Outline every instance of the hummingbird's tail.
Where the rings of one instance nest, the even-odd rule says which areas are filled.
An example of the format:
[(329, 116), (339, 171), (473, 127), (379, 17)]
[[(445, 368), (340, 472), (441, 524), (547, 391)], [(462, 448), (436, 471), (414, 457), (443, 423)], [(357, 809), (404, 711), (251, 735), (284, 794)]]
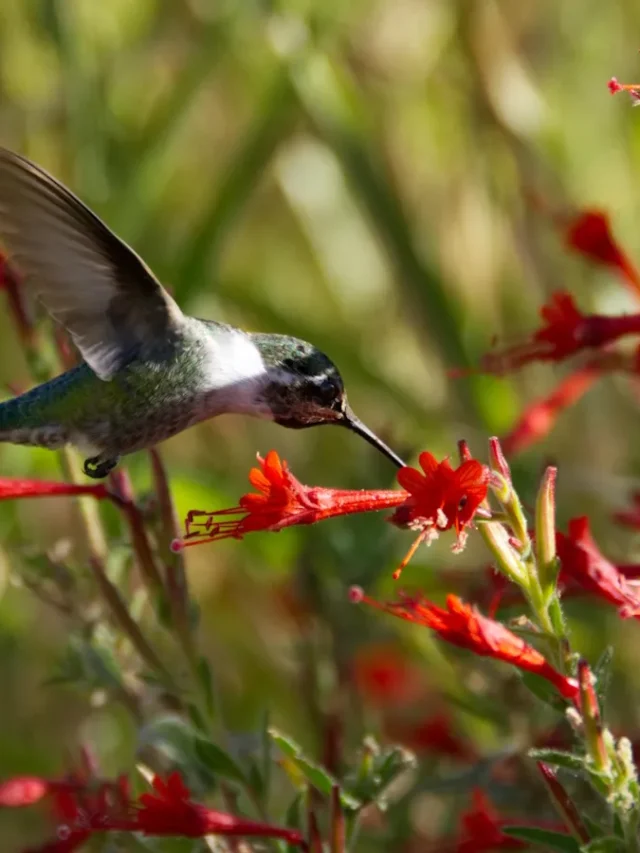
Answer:
[(40, 387), (0, 403), (0, 442), (44, 447), (52, 449), (58, 448), (67, 443), (68, 438), (66, 429), (60, 425), (48, 421), (43, 410)]

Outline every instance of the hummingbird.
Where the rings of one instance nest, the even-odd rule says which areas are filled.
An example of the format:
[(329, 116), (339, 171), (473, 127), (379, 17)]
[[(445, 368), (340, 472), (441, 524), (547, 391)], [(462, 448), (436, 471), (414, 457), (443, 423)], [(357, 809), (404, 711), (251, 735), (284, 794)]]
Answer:
[(200, 422), (228, 412), (271, 420), (290, 429), (329, 424), (343, 426), (365, 439), (400, 468), (405, 463), (356, 416), (348, 404), (342, 377), (332, 360), (312, 344), (288, 335), (249, 333), (227, 324), (186, 315), (141, 258), (117, 236), (69, 189), (39, 166), (20, 155), (0, 147), (0, 241), (10, 261), (53, 318), (66, 329), (83, 359), (76, 367), (0, 405), (0, 441), (56, 449), (69, 443), (84, 452), (84, 473), (91, 478), (105, 478), (123, 456), (150, 447)]

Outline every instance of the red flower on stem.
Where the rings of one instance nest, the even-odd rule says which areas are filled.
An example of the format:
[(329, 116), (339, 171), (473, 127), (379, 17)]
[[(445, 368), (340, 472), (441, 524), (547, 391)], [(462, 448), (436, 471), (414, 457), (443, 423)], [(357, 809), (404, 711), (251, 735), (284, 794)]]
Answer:
[(489, 470), (475, 459), (466, 459), (457, 469), (453, 469), (448, 459), (438, 462), (431, 453), (424, 452), (418, 457), (422, 472), (408, 466), (398, 471), (397, 480), (410, 496), (393, 514), (390, 521), (398, 526), (420, 531), (418, 537), (394, 574), (394, 579), (398, 578), (422, 541), (429, 544), (439, 536), (440, 532), (455, 528), (457, 535), (454, 551), (462, 550), (466, 541), (467, 531), (476, 512), (488, 494)]
[(509, 663), (521, 669), (535, 674), (551, 682), (564, 698), (574, 702), (578, 694), (578, 688), (575, 680), (568, 678), (553, 668), (542, 654), (499, 622), (489, 619), (454, 595), (447, 596), (445, 609), (423, 598), (401, 594), (396, 602), (379, 602), (369, 597), (358, 587), (353, 587), (350, 596), (355, 603), (363, 602), (400, 618), (432, 629), (444, 640), (456, 646), (467, 649), (480, 656), (486, 656)]
[(521, 850), (527, 847), (526, 843), (518, 839), (505, 835), (502, 830), (503, 826), (514, 823), (500, 817), (482, 790), (475, 788), (472, 795), (472, 807), (461, 815), (460, 822), (461, 826), (458, 840), (450, 849), (451, 853), (488, 853), (495, 850)]
[(174, 540), (172, 546), (176, 551), (183, 547), (231, 538), (241, 538), (248, 533), (256, 531), (276, 532), (290, 526), (312, 524), (335, 516), (397, 508), (390, 521), (398, 526), (421, 531), (420, 535), (394, 575), (398, 576), (422, 541), (432, 541), (443, 531), (454, 527), (458, 535), (454, 550), (460, 550), (465, 544), (466, 530), (478, 508), (486, 496), (489, 476), (488, 469), (476, 460), (466, 459), (459, 468), (453, 469), (448, 460), (438, 463), (430, 452), (420, 454), (421, 472), (407, 466), (398, 472), (398, 481), (405, 490), (346, 490), (304, 485), (296, 479), (275, 451), (270, 451), (264, 460), (258, 455), (259, 467), (251, 469), (248, 479), (257, 492), (244, 494), (237, 507), (210, 512), (192, 510), (186, 518), (186, 535), (184, 540)]
[(62, 496), (72, 496), (89, 495), (99, 499), (113, 499), (112, 495), (104, 484), (100, 483), (88, 484), (78, 484), (54, 481), (37, 480), (0, 477), (0, 500), (27, 498)]
[[(355, 513), (375, 511), (396, 507), (405, 501), (407, 494), (399, 490), (344, 490), (304, 485), (290, 472), (286, 461), (281, 461), (276, 451), (270, 451), (264, 459), (258, 455), (259, 466), (250, 470), (249, 481), (258, 492), (245, 494), (240, 500), (237, 507), (210, 512), (191, 511), (186, 520), (186, 535), (184, 540), (174, 540), (173, 547), (177, 550), (183, 547), (230, 538), (241, 538), (248, 533), (258, 531), (278, 531), (290, 526), (312, 524), (328, 518)], [(228, 520), (228, 516), (242, 516)]]
[(625, 283), (630, 285), (637, 297), (640, 288), (640, 275), (634, 265), (615, 240), (612, 234), (609, 218), (605, 212), (597, 210), (586, 210), (574, 219), (565, 224), (565, 239), (568, 247), (578, 252), (590, 260), (609, 267), (620, 274)]
[(56, 837), (35, 848), (31, 848), (24, 853), (73, 853), (88, 841), (92, 833), (104, 830), (107, 814), (127, 807), (129, 792), (126, 776), (114, 781), (101, 781), (91, 777), (87, 767), (83, 767), (78, 771), (58, 781), (32, 776), (15, 777), (0, 783), (0, 807), (23, 807), (32, 805), (46, 798), (51, 802), (54, 819), (59, 823)]
[[(452, 845), (444, 845), (438, 848), (438, 853), (489, 853), (496, 850), (515, 850), (528, 849), (528, 843), (505, 834), (504, 827), (516, 824), (520, 825), (520, 820), (502, 818), (481, 789), (475, 788), (472, 794), (472, 807), (461, 815), (458, 840)], [(544, 829), (561, 832), (565, 829), (564, 825), (539, 822), (535, 824), (527, 822), (526, 827)]]
[(486, 354), (482, 360), (483, 370), (499, 375), (511, 370), (516, 370), (531, 362), (562, 361), (586, 349), (600, 349), (627, 335), (640, 335), (640, 314), (613, 316), (593, 314), (588, 316), (579, 310), (571, 293), (560, 291), (553, 294), (548, 302), (539, 310), (543, 323), (530, 339), (499, 351)]
[(57, 837), (28, 853), (69, 853), (76, 850), (95, 833), (112, 832), (138, 832), (151, 836), (171, 836), (196, 838), (208, 835), (241, 836), (258, 836), (282, 839), (289, 844), (305, 848), (306, 844), (300, 832), (293, 829), (250, 820), (208, 808), (194, 801), (178, 773), (173, 773), (165, 780), (157, 776), (152, 780), (153, 793), (142, 794), (137, 801), (131, 802), (126, 776), (112, 782), (102, 782), (78, 776), (59, 782), (53, 782), (35, 777), (20, 777), (1, 783), (0, 790), (5, 806), (20, 806), (32, 804), (46, 796), (52, 797), (55, 815), (60, 822)]
[(587, 392), (601, 375), (601, 371), (594, 366), (586, 365), (562, 380), (551, 394), (534, 402), (526, 408), (519, 421), (510, 433), (501, 440), (504, 453), (510, 456), (517, 454), (543, 438), (550, 432), (561, 412), (573, 405)]
[(573, 518), (569, 523), (567, 536), (559, 532), (556, 535), (557, 551), (562, 567), (560, 575), (560, 582), (570, 579), (591, 593), (608, 601), (619, 608), (620, 615), (624, 618), (640, 617), (640, 596), (621, 571), (600, 552), (590, 532), (588, 517)]
[(107, 820), (107, 829), (136, 831), (151, 836), (177, 836), (195, 838), (208, 835), (241, 836), (256, 836), (278, 838), (292, 845), (305, 847), (305, 843), (300, 832), (293, 829), (250, 820), (208, 808), (193, 801), (179, 773), (174, 772), (165, 780), (158, 776), (152, 780), (153, 793), (144, 793), (129, 808), (132, 817), (127, 820)]

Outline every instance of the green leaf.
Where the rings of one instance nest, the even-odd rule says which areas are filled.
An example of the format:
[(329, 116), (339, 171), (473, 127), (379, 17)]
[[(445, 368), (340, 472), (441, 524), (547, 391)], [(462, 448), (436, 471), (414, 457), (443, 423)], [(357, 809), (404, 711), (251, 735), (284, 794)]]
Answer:
[(388, 786), (402, 773), (415, 766), (416, 762), (415, 756), (405, 748), (395, 745), (382, 750), (372, 738), (366, 738), (362, 758), (355, 772), (355, 779), (349, 783), (349, 790), (365, 804), (376, 802), (381, 807), (381, 799)]
[[(283, 825), (287, 827), (304, 831), (303, 822), (303, 803), (302, 794), (298, 793), (295, 797), (287, 809), (285, 814)], [(298, 848), (288, 844), (284, 841), (278, 841), (275, 846), (280, 853), (297, 853)]]
[(547, 764), (564, 768), (576, 772), (585, 771), (585, 758), (561, 750), (547, 749), (542, 748), (540, 749), (531, 749), (528, 754), (532, 758), (537, 761), (541, 761)]
[(197, 667), (198, 679), (205, 699), (207, 710), (213, 716), (215, 705), (215, 701), (213, 691), (213, 684), (212, 675), (209, 663), (205, 657), (200, 657)]
[(186, 766), (192, 763), (195, 757), (194, 750), (194, 744), (196, 737), (194, 730), (190, 724), (178, 716), (169, 714), (158, 718), (142, 728), (139, 733), (137, 746), (138, 752), (151, 746), (165, 755), (171, 762), (182, 766)]
[(563, 715), (567, 704), (558, 694), (556, 688), (544, 679), (537, 675), (524, 671), (521, 675), (521, 679), (524, 685), (540, 700)]
[(231, 756), (221, 748), (209, 740), (201, 737), (196, 737), (194, 743), (195, 752), (198, 759), (209, 771), (215, 775), (222, 776), (230, 780), (246, 785), (248, 784), (246, 777), (243, 771)]
[(622, 839), (612, 836), (599, 838), (580, 848), (581, 853), (624, 853), (628, 849), (626, 844)]
[[(294, 740), (271, 727), (268, 734), (281, 750), (297, 767), (311, 785), (326, 796), (330, 796), (333, 786), (340, 784), (329, 772), (303, 755), (302, 749)], [(341, 789), (341, 802), (344, 808), (354, 810), (360, 808), (361, 802)]]
[(568, 835), (536, 827), (514, 826), (504, 826), (501, 831), (507, 835), (534, 844), (536, 844), (561, 853), (580, 853), (580, 845), (573, 836)]

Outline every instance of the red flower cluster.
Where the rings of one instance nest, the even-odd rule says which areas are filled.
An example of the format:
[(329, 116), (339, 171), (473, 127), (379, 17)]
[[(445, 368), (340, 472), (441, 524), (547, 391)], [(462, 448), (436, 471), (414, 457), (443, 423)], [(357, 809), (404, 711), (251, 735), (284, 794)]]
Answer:
[(586, 349), (600, 349), (628, 335), (640, 335), (640, 314), (617, 316), (583, 314), (578, 308), (572, 295), (564, 290), (552, 294), (549, 302), (539, 309), (543, 324), (528, 340), (500, 351), (487, 354), (482, 360), (483, 369), (487, 372), (499, 374), (518, 369), (531, 362), (562, 361)]
[(290, 526), (312, 524), (328, 518), (350, 514), (397, 508), (390, 521), (398, 526), (421, 531), (420, 535), (396, 572), (396, 578), (421, 542), (434, 540), (443, 531), (454, 528), (458, 536), (453, 550), (459, 550), (464, 546), (466, 531), (479, 507), (486, 497), (489, 478), (488, 469), (476, 460), (468, 459), (454, 470), (447, 459), (439, 463), (431, 453), (422, 453), (419, 458), (422, 472), (406, 466), (398, 472), (398, 481), (405, 490), (344, 490), (304, 485), (296, 479), (275, 451), (270, 451), (264, 460), (258, 455), (259, 468), (250, 469), (249, 480), (258, 493), (244, 494), (237, 507), (210, 512), (191, 511), (186, 518), (186, 538), (173, 543), (174, 549), (230, 538), (242, 538), (245, 534), (256, 531), (278, 531)]
[(535, 674), (551, 682), (565, 699), (576, 701), (578, 694), (578, 687), (575, 681), (555, 670), (543, 655), (500, 623), (484, 616), (454, 595), (447, 596), (446, 610), (422, 597), (411, 597), (402, 593), (396, 602), (379, 602), (365, 595), (359, 587), (353, 587), (350, 595), (355, 604), (363, 602), (400, 618), (429, 628), (437, 633), (443, 640), (459, 647), (467, 649), (480, 656), (486, 656), (512, 664), (521, 669)]
[[(430, 848), (435, 853), (491, 853), (498, 850), (520, 850), (530, 848), (528, 843), (505, 834), (504, 828), (510, 825), (522, 825), (532, 829), (544, 829), (564, 834), (565, 825), (553, 823), (523, 821), (505, 818), (500, 815), (482, 790), (475, 788), (472, 793), (472, 806), (460, 816), (460, 825), (457, 837), (453, 842), (444, 841)], [(571, 838), (567, 833), (567, 843)]]
[[(563, 291), (552, 294), (551, 300), (540, 309), (542, 325), (527, 339), (514, 345), (486, 354), (481, 360), (481, 370), (496, 375), (519, 369), (532, 362), (560, 362), (586, 350), (597, 351), (587, 363), (561, 382), (549, 396), (537, 401), (524, 412), (518, 424), (505, 439), (505, 450), (511, 454), (519, 452), (548, 433), (554, 425), (559, 413), (576, 402), (603, 372), (615, 370), (640, 374), (640, 347), (632, 359), (609, 347), (624, 336), (640, 335), (640, 314), (622, 316), (586, 315), (579, 310), (572, 295)], [(554, 217), (563, 230), (566, 245), (591, 261), (606, 266), (618, 274), (638, 297), (640, 293), (640, 273), (613, 237), (608, 216), (600, 210), (586, 210), (574, 218)], [(636, 87), (620, 86), (615, 79), (609, 84), (612, 92)]]
[(250, 820), (211, 809), (193, 801), (179, 774), (174, 772), (165, 780), (157, 776), (152, 781), (153, 793), (142, 794), (137, 801), (131, 802), (126, 776), (114, 782), (91, 783), (87, 780), (50, 781), (33, 777), (18, 777), (0, 784), (0, 806), (11, 807), (31, 805), (45, 797), (52, 798), (55, 814), (61, 823), (56, 838), (28, 853), (73, 853), (95, 833), (110, 832), (136, 832), (151, 836), (171, 836), (198, 838), (208, 835), (269, 837), (283, 840), (291, 845), (306, 848), (306, 843), (297, 830)]
[(519, 850), (527, 847), (526, 843), (503, 834), (502, 827), (514, 822), (502, 819), (492, 805), (482, 790), (474, 789), (472, 796), (472, 807), (460, 817), (460, 833), (457, 842), (450, 848), (452, 853), (488, 853), (495, 850)]

